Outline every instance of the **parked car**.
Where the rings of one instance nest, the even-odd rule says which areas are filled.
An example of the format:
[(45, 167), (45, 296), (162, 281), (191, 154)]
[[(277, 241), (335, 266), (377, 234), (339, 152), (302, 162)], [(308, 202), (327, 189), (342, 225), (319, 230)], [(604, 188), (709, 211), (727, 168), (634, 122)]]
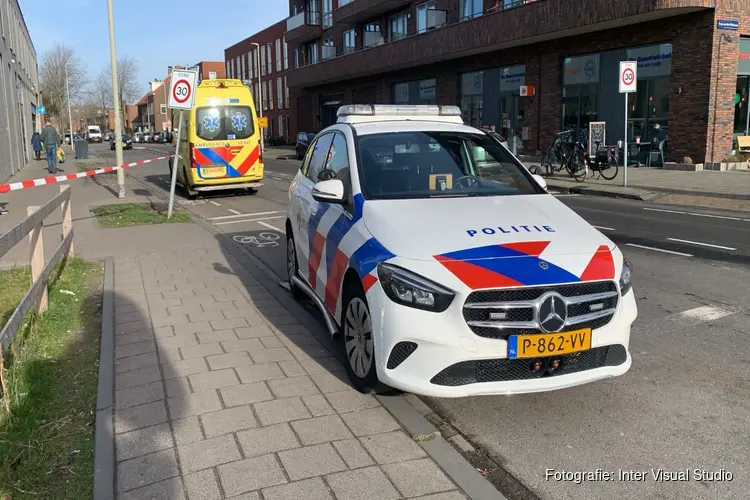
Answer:
[(297, 137), (296, 145), (295, 147), (297, 159), (302, 160), (304, 157), (309, 147), (318, 132), (300, 132)]
[[(122, 135), (122, 145), (123, 149), (133, 149), (133, 142), (131, 137), (124, 133)], [(110, 149), (115, 151), (116, 147), (115, 134), (110, 134)]]
[(104, 140), (107, 141), (109, 141), (113, 135), (112, 133), (108, 132), (104, 135)]
[(144, 134), (140, 132), (136, 132), (133, 137), (133, 141), (136, 143), (140, 143), (145, 142), (144, 139)]

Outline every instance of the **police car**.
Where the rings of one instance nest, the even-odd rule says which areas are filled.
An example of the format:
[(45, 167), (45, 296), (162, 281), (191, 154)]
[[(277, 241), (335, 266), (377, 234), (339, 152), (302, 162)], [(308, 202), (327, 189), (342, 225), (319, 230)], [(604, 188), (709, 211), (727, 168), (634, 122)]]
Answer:
[(454, 106), (347, 105), (338, 109), (338, 122), (316, 135), (290, 188), (286, 225), (288, 276), (293, 294), (310, 297), (323, 312), (329, 330), (341, 340), (347, 360), (346, 367), (355, 387), (364, 392), (382, 384), (417, 394), (439, 397), (525, 393), (560, 389), (624, 374), (630, 367), (629, 336), (638, 311), (631, 284), (632, 266), (611, 241), (546, 191), (545, 179), (532, 175), (494, 136), (463, 123), (460, 109)]

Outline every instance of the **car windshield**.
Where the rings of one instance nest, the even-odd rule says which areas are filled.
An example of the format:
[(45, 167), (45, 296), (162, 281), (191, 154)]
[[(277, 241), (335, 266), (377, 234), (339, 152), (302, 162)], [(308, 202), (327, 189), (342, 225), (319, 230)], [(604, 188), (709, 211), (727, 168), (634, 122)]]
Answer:
[(403, 132), (362, 135), (357, 138), (357, 148), (361, 189), (367, 199), (400, 199), (537, 194), (545, 193), (517, 161), (497, 140), (484, 134), (429, 131), (412, 132)]
[(312, 142), (313, 140), (317, 134), (317, 133), (312, 132), (314, 133), (307, 133), (307, 139), (308, 143)]
[(207, 141), (241, 140), (249, 138), (254, 132), (254, 121), (250, 106), (213, 106), (198, 108), (196, 114), (196, 132), (199, 137)]

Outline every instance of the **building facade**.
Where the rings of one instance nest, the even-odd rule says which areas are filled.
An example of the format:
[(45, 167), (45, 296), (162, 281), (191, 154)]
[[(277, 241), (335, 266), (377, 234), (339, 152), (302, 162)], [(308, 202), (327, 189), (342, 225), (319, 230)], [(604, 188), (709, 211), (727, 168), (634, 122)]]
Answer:
[[(654, 141), (662, 143), (668, 161), (719, 162), (732, 154), (736, 135), (748, 134), (748, 92), (750, 88), (750, 0), (418, 0), (291, 0), (286, 36), (292, 58), (287, 76), (300, 129), (318, 130), (334, 121), (337, 107), (345, 103), (459, 104), (466, 122), (478, 126), (495, 126), (518, 152), (532, 154), (549, 146), (556, 132), (574, 127), (587, 128), (590, 122), (606, 122), (606, 143), (620, 145), (626, 131), (631, 156), (644, 161)], [(626, 111), (624, 95), (619, 93), (619, 62), (626, 60), (637, 61), (637, 92), (630, 95)], [(521, 86), (527, 87), (532, 95), (521, 96)]]
[[(290, 67), (288, 45), (284, 37), (287, 21), (281, 21), (225, 49), (225, 57), (226, 73), (229, 78), (236, 78), (247, 82), (252, 91), (257, 108), (269, 119), (269, 125), (265, 131), (266, 139), (275, 142), (293, 143), (297, 128), (295, 118), (290, 106), (290, 98), (286, 75)], [(261, 94), (263, 99), (255, 98)], [(259, 80), (262, 87), (259, 91)]]
[(17, 0), (0, 0), (0, 66), (0, 143), (0, 182), (3, 182), (25, 166), (33, 154), (30, 143), (32, 132), (38, 128), (43, 117), (37, 116), (37, 106), (42, 104), (39, 90), (39, 81), (37, 55)]

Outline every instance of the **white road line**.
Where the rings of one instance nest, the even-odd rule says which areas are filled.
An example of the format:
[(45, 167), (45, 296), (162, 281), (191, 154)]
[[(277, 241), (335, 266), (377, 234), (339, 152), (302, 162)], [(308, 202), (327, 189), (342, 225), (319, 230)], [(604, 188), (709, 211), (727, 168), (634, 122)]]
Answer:
[(667, 213), (680, 214), (687, 214), (687, 212), (681, 211), (668, 210), (664, 209), (648, 208), (643, 208), (643, 210)]
[(210, 203), (216, 206), (221, 206), (221, 204), (217, 202), (209, 200), (209, 204)]
[(259, 224), (264, 226), (270, 229), (283, 233), (284, 231), (277, 227), (267, 223), (263, 221), (257, 221), (258, 223)]
[(232, 209), (228, 209), (228, 211), (236, 215), (242, 215), (242, 213), (236, 210)]
[(224, 216), (219, 216), (206, 219), (210, 221), (218, 220), (231, 219), (239, 217), (253, 217), (267, 215), (271, 215), (276, 214), (283, 213), (283, 211), (271, 211), (267, 212), (247, 213), (244, 214), (238, 211), (231, 209), (227, 209), (236, 215)]
[(690, 244), (708, 247), (726, 250), (735, 251), (738, 249), (736, 248), (723, 246), (706, 243), (699, 242), (688, 240), (673, 238), (667, 238), (667, 240), (677, 242)]
[(647, 250), (650, 250), (669, 254), (687, 257), (693, 257), (693, 255), (691, 254), (684, 253), (667, 250), (654, 247), (652, 247), (636, 244), (630, 243), (626, 243), (626, 246), (629, 246)]
[(677, 315), (683, 318), (705, 322), (714, 320), (734, 314), (734, 311), (717, 307), (707, 306), (700, 306), (680, 313)]
[(592, 226), (595, 228), (600, 230), (609, 231), (615, 231), (615, 229), (607, 227), (599, 226)]
[(688, 213), (688, 215), (703, 217), (709, 218), (724, 219), (729, 220), (742, 221), (743, 219), (737, 217), (723, 216), (707, 214), (697, 213)]
[(259, 222), (263, 220), (282, 219), (286, 217), (285, 215), (280, 216), (266, 217), (262, 219), (246, 219), (236, 220), (221, 222), (214, 223), (215, 226), (239, 223), (252, 222)]
[(750, 222), (750, 219), (744, 219), (737, 217), (716, 215), (690, 212), (670, 210), (653, 208), (643, 208), (643, 210), (650, 211), (668, 213), (687, 215), (703, 217), (740, 221)]

